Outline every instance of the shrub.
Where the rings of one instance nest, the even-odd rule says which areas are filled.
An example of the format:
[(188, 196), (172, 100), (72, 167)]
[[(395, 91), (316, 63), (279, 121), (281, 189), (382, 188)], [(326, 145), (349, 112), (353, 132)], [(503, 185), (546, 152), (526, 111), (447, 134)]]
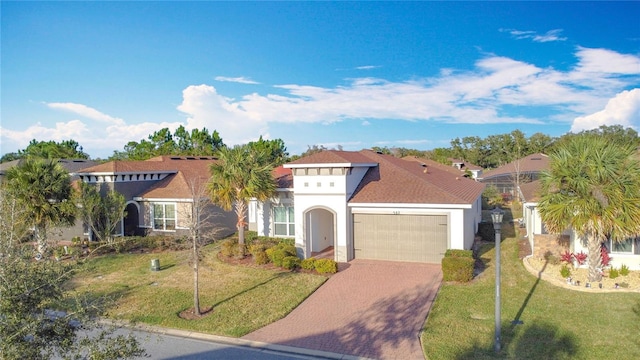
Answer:
[(618, 277), (619, 275), (619, 273), (617, 269), (613, 268), (611, 268), (609, 272), (609, 277), (612, 279), (614, 279)]
[(332, 274), (337, 273), (338, 269), (337, 262), (331, 259), (317, 259), (315, 262), (315, 267), (316, 271), (320, 274)]
[(474, 267), (475, 262), (473, 258), (467, 257), (443, 257), (442, 262), (443, 280), (448, 281), (467, 282), (471, 281), (473, 277)]
[(266, 254), (274, 265), (279, 266), (283, 266), (282, 262), (285, 257), (292, 256), (296, 256), (297, 252), (295, 246), (287, 244), (282, 242), (266, 250)]
[(560, 268), (560, 273), (563, 278), (568, 278), (571, 274), (570, 268), (566, 265), (563, 265), (561, 269)]
[(579, 265), (583, 265), (586, 261), (588, 257), (587, 253), (581, 252), (577, 254), (575, 254), (573, 255), (575, 259), (578, 263)]
[(565, 263), (568, 264), (572, 264), (574, 255), (568, 251), (566, 251), (560, 255), (560, 261)]
[(296, 256), (285, 256), (282, 261), (282, 265), (285, 269), (292, 270), (297, 268), (300, 267), (301, 262), (299, 258)]
[(445, 257), (467, 257), (472, 258), (473, 256), (473, 251), (471, 250), (450, 249), (449, 249), (445, 251)]
[(484, 241), (489, 241), (494, 242), (495, 240), (495, 231), (492, 223), (486, 222), (478, 224), (478, 231), (476, 235), (477, 236), (481, 237)]
[(223, 256), (228, 257), (240, 258), (244, 258), (246, 254), (246, 246), (243, 244), (239, 244), (237, 238), (229, 238), (221, 243), (221, 248), (220, 252)]
[(249, 246), (249, 251), (251, 254), (255, 263), (260, 265), (269, 263), (270, 260), (266, 253), (266, 251), (269, 247), (269, 245), (260, 243), (256, 243)]
[(301, 268), (307, 270), (311, 270), (315, 269), (315, 263), (316, 259), (312, 257), (310, 258), (308, 258), (301, 261)]
[(601, 263), (603, 267), (605, 267), (609, 266), (611, 259), (611, 257), (610, 257), (606, 247), (604, 246), (605, 245), (601, 246)]
[(622, 264), (619, 271), (620, 275), (625, 276), (629, 275), (630, 272), (629, 267), (624, 264)]

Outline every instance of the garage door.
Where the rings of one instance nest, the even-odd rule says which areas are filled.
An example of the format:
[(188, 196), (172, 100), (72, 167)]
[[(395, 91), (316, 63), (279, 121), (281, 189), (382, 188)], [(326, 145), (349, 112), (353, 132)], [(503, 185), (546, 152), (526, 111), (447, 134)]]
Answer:
[(448, 228), (446, 215), (394, 215), (372, 214), (354, 214), (354, 240), (355, 258), (433, 263), (440, 263), (447, 248)]

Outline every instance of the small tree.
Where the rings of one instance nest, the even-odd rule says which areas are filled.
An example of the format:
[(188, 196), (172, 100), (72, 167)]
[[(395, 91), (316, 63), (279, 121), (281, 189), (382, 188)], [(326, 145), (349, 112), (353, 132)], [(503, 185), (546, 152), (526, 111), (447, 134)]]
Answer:
[(94, 234), (98, 237), (99, 241), (104, 241), (111, 245), (115, 244), (113, 235), (116, 228), (126, 214), (124, 211), (126, 201), (123, 195), (113, 190), (108, 191), (105, 196), (101, 195), (96, 186), (81, 182), (78, 203), (79, 203), (81, 219), (89, 226)]
[(219, 214), (213, 211), (213, 205), (207, 193), (207, 183), (208, 179), (199, 177), (191, 179), (188, 183), (192, 201), (190, 204), (184, 205), (179, 208), (179, 213), (182, 220), (181, 226), (188, 228), (191, 245), (191, 249), (190, 264), (192, 267), (194, 278), (194, 314), (200, 317), (201, 311), (199, 297), (199, 265), (201, 258), (201, 249), (203, 245), (216, 238), (219, 234), (221, 229), (217, 227), (214, 221)]

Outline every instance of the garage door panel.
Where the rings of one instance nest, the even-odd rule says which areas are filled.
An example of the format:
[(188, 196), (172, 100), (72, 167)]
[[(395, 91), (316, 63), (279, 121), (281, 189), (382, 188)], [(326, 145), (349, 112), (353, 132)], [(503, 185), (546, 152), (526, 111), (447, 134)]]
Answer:
[(444, 255), (447, 247), (448, 232), (447, 215), (394, 215), (372, 214), (354, 214), (354, 245), (356, 258), (439, 263)]

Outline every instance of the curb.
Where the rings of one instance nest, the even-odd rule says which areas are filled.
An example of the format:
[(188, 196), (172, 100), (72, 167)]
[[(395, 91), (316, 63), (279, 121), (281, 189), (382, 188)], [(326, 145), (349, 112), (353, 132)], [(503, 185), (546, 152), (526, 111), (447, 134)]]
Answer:
[(129, 328), (146, 332), (200, 340), (231, 345), (234, 346), (246, 347), (259, 350), (277, 352), (287, 354), (306, 356), (322, 359), (351, 360), (372, 360), (372, 359), (356, 356), (303, 348), (274, 344), (242, 339), (202, 333), (185, 330), (159, 327), (157, 326), (132, 324), (125, 322), (103, 319), (101, 322), (106, 324)]

